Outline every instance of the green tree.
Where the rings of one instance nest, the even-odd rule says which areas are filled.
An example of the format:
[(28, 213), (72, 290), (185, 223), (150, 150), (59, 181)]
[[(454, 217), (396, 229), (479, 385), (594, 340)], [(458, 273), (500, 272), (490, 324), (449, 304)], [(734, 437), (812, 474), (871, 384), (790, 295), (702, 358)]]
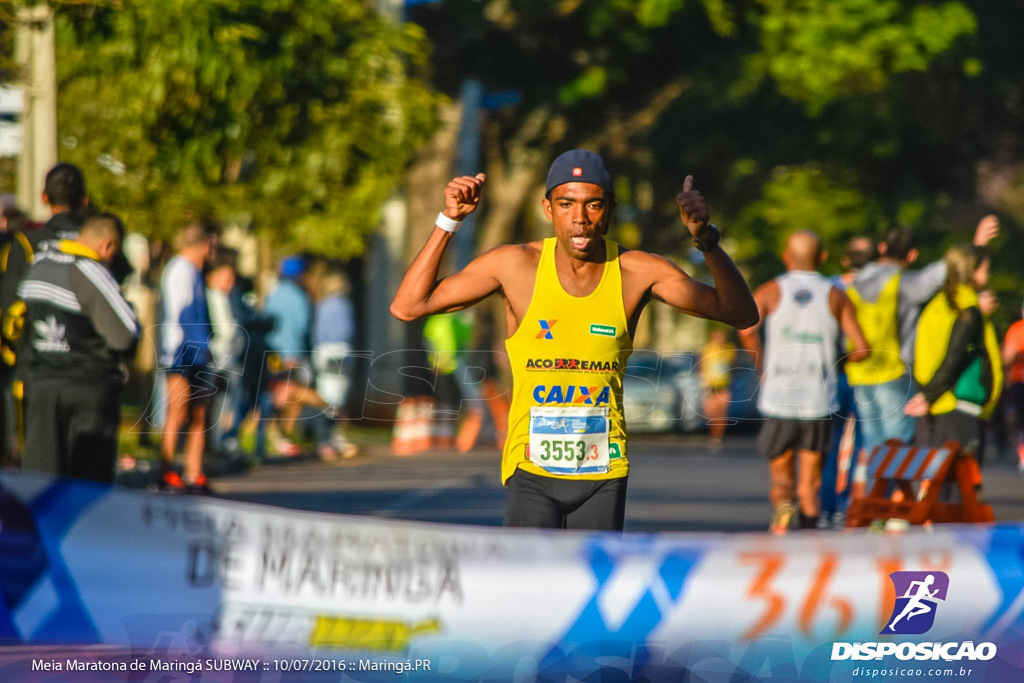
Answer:
[(83, 166), (94, 202), (123, 213), (132, 228), (164, 237), (198, 215), (251, 221), (256, 228), (273, 232), (275, 242), (342, 257), (360, 253), (366, 235), (375, 228), (381, 203), (399, 183), (412, 153), (434, 130), (437, 98), (422, 79), (428, 46), (420, 27), (383, 20), (360, 0), (309, 3), (298, 0), (168, 0), (164, 2), (127, 3), (122, 7), (64, 7), (57, 17), (61, 157)]
[[(641, 227), (645, 246), (667, 251), (683, 251), (689, 242), (678, 227), (672, 199), (686, 173), (695, 173), (698, 183), (716, 202), (716, 216), (726, 223), (762, 221), (752, 213), (788, 201), (807, 203), (796, 191), (780, 196), (776, 169), (814, 168), (815, 191), (839, 194), (816, 198), (822, 208), (847, 205), (846, 188), (869, 199), (870, 208), (857, 213), (864, 227), (880, 226), (879, 212), (894, 216), (899, 205), (921, 199), (894, 196), (870, 171), (903, 160), (901, 116), (892, 93), (910, 76), (930, 73), (977, 29), (974, 16), (963, 1), (921, 2), (910, 0), (804, 0), (792, 4), (773, 0), (565, 0), (556, 3), (537, 0), (448, 0), (413, 13), (437, 45), (435, 71), (440, 88), (454, 95), (461, 78), (479, 79), (490, 91), (516, 90), (522, 95), (518, 104), (490, 114), (485, 125), (489, 200), (482, 249), (523, 233), (519, 227), (532, 216), (524, 203), (532, 197), (552, 156), (577, 144), (594, 147), (606, 155), (621, 182), (617, 190), (624, 212)], [(961, 72), (977, 62), (963, 59)]]

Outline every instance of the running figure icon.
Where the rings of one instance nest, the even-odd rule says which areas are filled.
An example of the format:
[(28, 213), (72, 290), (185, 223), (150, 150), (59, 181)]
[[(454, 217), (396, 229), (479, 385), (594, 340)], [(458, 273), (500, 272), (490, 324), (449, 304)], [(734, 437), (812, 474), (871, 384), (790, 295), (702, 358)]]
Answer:
[(906, 592), (902, 597), (909, 599), (901, 612), (888, 626), (890, 631), (895, 631), (895, 624), (905, 617), (908, 621), (915, 616), (932, 612), (932, 607), (922, 600), (934, 597), (939, 593), (938, 587), (934, 591), (928, 590), (935, 580), (934, 575), (928, 574), (924, 580), (911, 582)]

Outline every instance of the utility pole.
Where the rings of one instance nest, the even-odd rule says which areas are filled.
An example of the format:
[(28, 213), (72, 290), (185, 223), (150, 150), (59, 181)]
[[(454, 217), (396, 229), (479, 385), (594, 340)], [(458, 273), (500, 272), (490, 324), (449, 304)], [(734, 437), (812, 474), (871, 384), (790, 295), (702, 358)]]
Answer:
[(56, 69), (53, 16), (52, 8), (46, 3), (30, 7), (18, 9), (16, 27), (17, 61), (24, 85), (24, 108), (22, 116), (23, 142), (18, 164), (17, 202), (35, 220), (45, 220), (48, 211), (42, 201), (42, 187), (46, 173), (57, 163), (56, 84)]

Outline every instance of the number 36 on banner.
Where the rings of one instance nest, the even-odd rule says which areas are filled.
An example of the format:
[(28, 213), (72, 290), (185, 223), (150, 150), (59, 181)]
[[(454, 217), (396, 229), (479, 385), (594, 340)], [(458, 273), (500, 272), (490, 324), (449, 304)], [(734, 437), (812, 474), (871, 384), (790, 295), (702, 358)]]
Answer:
[(807, 637), (843, 638), (853, 625), (865, 619), (881, 627), (891, 612), (896, 597), (889, 577), (891, 573), (909, 568), (947, 572), (952, 567), (953, 556), (949, 551), (911, 556), (869, 557), (845, 554), (838, 550), (823, 550), (816, 554), (790, 554), (780, 551), (752, 551), (738, 553), (737, 559), (749, 578), (745, 588), (745, 616), (750, 615), (751, 621), (741, 636), (745, 640), (751, 640), (781, 628), (790, 633), (798, 632)]

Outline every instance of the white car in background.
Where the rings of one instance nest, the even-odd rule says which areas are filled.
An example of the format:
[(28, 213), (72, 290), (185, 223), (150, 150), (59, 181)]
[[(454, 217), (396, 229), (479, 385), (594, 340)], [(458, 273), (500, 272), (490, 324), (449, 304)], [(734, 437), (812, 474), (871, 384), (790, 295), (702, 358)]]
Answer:
[[(703, 394), (697, 355), (692, 352), (659, 352), (647, 349), (638, 349), (633, 352), (627, 364), (624, 381), (624, 412), (629, 433), (691, 433), (707, 430), (703, 413)], [(756, 401), (757, 389), (757, 376), (748, 355), (741, 351), (737, 353), (736, 368), (732, 374), (729, 418), (738, 422), (757, 419)]]

